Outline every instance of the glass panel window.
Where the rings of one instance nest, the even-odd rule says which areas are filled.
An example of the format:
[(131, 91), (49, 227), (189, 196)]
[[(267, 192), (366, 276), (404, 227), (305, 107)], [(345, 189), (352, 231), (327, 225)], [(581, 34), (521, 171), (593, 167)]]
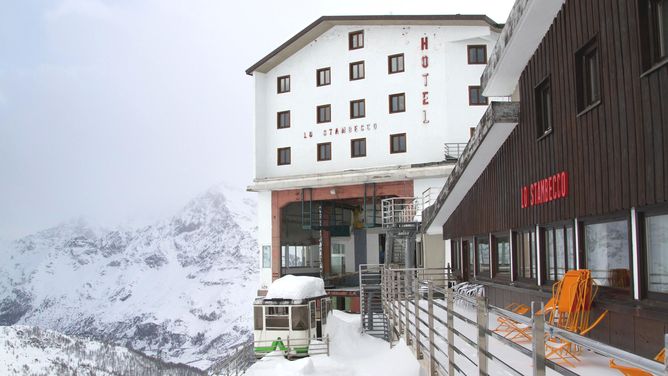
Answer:
[(649, 292), (660, 293), (668, 293), (668, 215), (659, 215), (655, 216), (648, 216), (645, 220), (646, 245), (647, 251), (647, 288)]
[(292, 330), (308, 330), (308, 325), (309, 317), (308, 306), (292, 306), (291, 308)]
[(266, 318), (266, 329), (289, 329), (289, 307), (268, 306), (265, 307), (266, 311), (265, 320)]
[(400, 93), (398, 94), (394, 94), (389, 96), (389, 112), (392, 113), (404, 112), (405, 110), (405, 95), (404, 93)]
[(517, 252), (518, 260), (517, 264), (518, 268), (517, 272), (517, 276), (522, 279), (535, 280), (537, 275), (536, 258), (536, 241), (535, 232), (530, 230), (525, 231), (521, 231), (517, 233)]
[(282, 76), (277, 78), (277, 93), (285, 93), (290, 91), (290, 76), (288, 75), (286, 76)]
[(506, 278), (510, 279), (511, 265), (510, 248), (510, 244), (509, 237), (505, 236), (495, 236), (496, 267), (496, 273), (495, 277)]
[(316, 72), (317, 82), (317, 86), (321, 86), (330, 85), (331, 81), (331, 69), (329, 68), (321, 68), (323, 69), (318, 69)]
[(267, 245), (263, 245), (265, 246), (262, 246), (262, 267), (265, 268), (271, 268), (271, 246)]
[(331, 160), (331, 142), (326, 142), (328, 143), (321, 143), (317, 144), (317, 160), (320, 161), (324, 161)]
[(486, 45), (467, 45), (468, 55), (468, 64), (486, 64)]
[(365, 100), (363, 99), (359, 99), (361, 100), (356, 100), (350, 101), (350, 118), (352, 119), (361, 118), (365, 117)]
[(278, 148), (277, 151), (277, 164), (280, 165), (287, 165), (291, 164), (291, 151), (290, 147), (285, 147), (287, 148)]
[(552, 118), (551, 95), (550, 79), (548, 78), (543, 81), (536, 89), (536, 113), (537, 117), (536, 121), (537, 127), (537, 136), (540, 137), (548, 133), (552, 130)]
[(360, 61), (358, 62), (350, 63), (349, 70), (349, 79), (352, 80), (357, 80), (365, 78), (364, 61)]
[(255, 306), (254, 309), (254, 330), (263, 330), (264, 325), (263, 308), (262, 306)]
[(592, 272), (592, 277), (598, 285), (624, 289), (629, 289), (631, 280), (630, 275), (628, 225), (626, 220), (594, 224), (585, 225), (585, 245), (587, 264), (587, 268)]
[(290, 126), (290, 111), (282, 111), (277, 113), (277, 127), (278, 129), (289, 128)]
[(398, 54), (394, 55), (390, 55), (388, 58), (388, 73), (391, 74), (395, 73), (404, 72), (404, 54)]
[(390, 136), (390, 151), (392, 154), (397, 153), (402, 153), (406, 152), (406, 135), (407, 134), (404, 133), (400, 134), (395, 134)]
[(365, 137), (360, 139), (355, 139), (351, 140), (351, 157), (353, 158), (366, 156), (366, 141)]
[(490, 262), (489, 255), (490, 257), (489, 248), (489, 237), (480, 237), (476, 239), (477, 257), (478, 262), (477, 275), (486, 277), (490, 277)]
[(336, 274), (340, 275), (345, 273), (345, 244), (336, 244), (332, 244), (331, 262), (332, 264), (331, 266), (332, 274)]
[(468, 274), (469, 278), (474, 276), (475, 266), (475, 251), (473, 247), (473, 246), (468, 243), (467, 242), (468, 254)]
[(364, 30), (359, 30), (361, 31), (357, 31), (349, 33), (349, 49), (352, 50), (362, 48), (364, 47)]
[(599, 62), (597, 43), (595, 38), (576, 53), (577, 104), (579, 112), (584, 110), (600, 101), (600, 85)]
[(316, 117), (317, 115), (317, 123), (324, 123), (331, 122), (331, 105), (327, 104), (328, 105), (323, 105), (317, 106), (316, 113), (317, 111)]
[(545, 228), (545, 250), (546, 278), (550, 281), (557, 281), (563, 278), (566, 272), (575, 268), (575, 258), (573, 232), (573, 228), (571, 224), (562, 226)]
[(489, 103), (488, 102), (487, 98), (482, 95), (482, 90), (480, 86), (469, 86), (468, 91), (469, 89), (469, 105), (486, 105)]

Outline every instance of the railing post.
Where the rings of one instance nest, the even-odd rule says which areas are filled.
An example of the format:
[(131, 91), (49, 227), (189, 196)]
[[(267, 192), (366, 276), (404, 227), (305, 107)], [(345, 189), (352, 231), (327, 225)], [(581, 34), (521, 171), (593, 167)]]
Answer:
[[(435, 350), (434, 343), (434, 328), (433, 295), (433, 285), (432, 281), (428, 281), (428, 297), (427, 295), (428, 303), (428, 314), (429, 336), (429, 376), (435, 376), (436, 374)], [(453, 373), (449, 375), (455, 375)]]
[[(665, 375), (668, 375), (668, 356), (664, 355), (664, 371)], [(668, 348), (668, 333), (664, 335), (664, 348)]]
[[(545, 363), (545, 322), (543, 313), (537, 314), (536, 311), (535, 302), (532, 301), (531, 305), (532, 317), (532, 344), (533, 376), (546, 376)], [(540, 312), (545, 312), (542, 308)]]
[(290, 337), (288, 334), (287, 339), (287, 350), (286, 348), (287, 354), (286, 353), (287, 357), (288, 361), (290, 358)]
[(405, 321), (404, 327), (405, 341), (407, 346), (410, 346), (412, 343), (410, 335), (410, 327), (409, 304), (409, 295), (410, 287), (408, 275), (409, 271), (407, 269), (404, 274), (404, 323)]
[(448, 375), (455, 375), (454, 362), (454, 333), (452, 329), (454, 328), (454, 316), (453, 312), (454, 308), (454, 291), (448, 288), (446, 289), (447, 297), (446, 296), (447, 302), (447, 345), (448, 367)]
[(478, 327), (478, 363), (479, 375), (484, 376), (488, 376), (488, 359), (486, 355), (488, 351), (488, 339), (487, 335), (488, 325), (488, 314), (487, 299), (483, 296), (476, 296), (477, 310), (477, 317), (476, 319)]
[(420, 300), (419, 287), (419, 283), (418, 278), (414, 278), (414, 301), (415, 331), (414, 342), (415, 340), (414, 346), (416, 354), (416, 359), (422, 359), (423, 357), (420, 348), (420, 324), (419, 313), (420, 311), (419, 306)]
[(327, 355), (329, 358), (330, 354), (330, 341), (329, 334), (327, 334), (326, 337), (326, 347)]

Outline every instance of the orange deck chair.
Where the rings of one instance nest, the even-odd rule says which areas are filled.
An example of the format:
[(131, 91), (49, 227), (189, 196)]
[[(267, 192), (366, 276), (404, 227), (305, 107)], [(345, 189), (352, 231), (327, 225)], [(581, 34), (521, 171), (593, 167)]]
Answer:
[[(609, 364), (610, 368), (616, 369), (624, 375), (629, 376), (652, 376), (652, 374), (643, 370), (638, 368), (620, 365), (615, 363), (614, 359), (610, 359), (610, 363)], [(665, 363), (665, 347), (654, 357), (654, 360), (660, 363)]]

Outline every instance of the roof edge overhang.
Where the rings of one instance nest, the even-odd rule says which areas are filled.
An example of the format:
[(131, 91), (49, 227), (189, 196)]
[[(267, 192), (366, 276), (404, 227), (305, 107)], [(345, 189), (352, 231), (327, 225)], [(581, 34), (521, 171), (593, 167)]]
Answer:
[(422, 231), (428, 234), (441, 234), (443, 225), (449, 218), (478, 179), (489, 163), (519, 122), (519, 102), (492, 102), (480, 121), (473, 136), (465, 148), (462, 154), (433, 205), (425, 209), (422, 216), (423, 220)]
[(565, 0), (517, 0), (514, 5), (498, 40), (488, 59), (488, 64), (481, 77), (481, 85), (483, 89), (483, 95), (490, 97), (498, 97), (511, 96), (515, 89), (524, 68), (540, 44), (562, 6)]
[(407, 24), (416, 25), (488, 25), (492, 31), (499, 32), (503, 29), (503, 24), (498, 24), (485, 15), (465, 15), (458, 14), (454, 15), (367, 15), (345, 16), (322, 16), (264, 57), (251, 66), (245, 71), (247, 75), (252, 75), (255, 71), (266, 73), (299, 50), (334, 26), (339, 25), (355, 25), (359, 24), (372, 25), (403, 25)]
[(379, 183), (410, 180), (416, 179), (446, 177), (452, 170), (455, 164), (438, 162), (439, 163), (431, 163), (408, 165), (390, 166), (379, 168), (358, 169), (339, 172), (303, 175), (298, 175), (275, 178), (255, 179), (253, 185), (247, 187), (247, 190), (256, 192), (308, 188), (313, 188), (370, 183)]

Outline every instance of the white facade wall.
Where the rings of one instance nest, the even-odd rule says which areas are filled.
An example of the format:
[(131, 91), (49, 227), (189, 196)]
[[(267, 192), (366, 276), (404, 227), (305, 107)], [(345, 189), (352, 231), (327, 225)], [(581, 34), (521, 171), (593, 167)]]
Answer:
[[(347, 26), (339, 25), (332, 28), (267, 73), (254, 72), (256, 84), (256, 179), (331, 172), (353, 169), (442, 161), (445, 142), (468, 142), (469, 128), (476, 125), (487, 106), (468, 106), (468, 85), (477, 85), (485, 65), (469, 65), (467, 59), (467, 45), (486, 44), (490, 52), (497, 34), (482, 26)], [(407, 133), (407, 153), (389, 154), (389, 134)], [(388, 95), (397, 93), (406, 93), (406, 112), (389, 114)], [(350, 139), (363, 137), (367, 139), (367, 156), (362, 158), (350, 158)], [(366, 117), (362, 119), (349, 119), (349, 101), (358, 99), (366, 99)], [(388, 74), (388, 55), (403, 53), (405, 57), (405, 72)], [(316, 106), (330, 103), (332, 107), (332, 122), (321, 124), (316, 123)], [(364, 48), (348, 51), (348, 32), (364, 30)], [(365, 60), (365, 79), (349, 81), (349, 63)], [(316, 145), (322, 142), (332, 142), (332, 161), (316, 161)], [(331, 85), (316, 86), (316, 69), (331, 67)], [(291, 147), (291, 165), (277, 166), (276, 154), (279, 147)], [(277, 130), (276, 121), (277, 112), (291, 110), (291, 127)], [(277, 94), (276, 82), (278, 76), (291, 76), (291, 92)], [(329, 136), (329, 129), (352, 128), (354, 132)], [(428, 50), (421, 50), (421, 37), (428, 37)], [(421, 64), (423, 54), (428, 56), (430, 66), (423, 68)], [(423, 91), (428, 91), (428, 105), (423, 105)], [(425, 124), (423, 110), (427, 111), (429, 123)], [(426, 88), (423, 73), (429, 74)]]
[(258, 193), (257, 219), (258, 227), (257, 239), (260, 250), (259, 264), (260, 270), (260, 289), (266, 289), (271, 284), (272, 278), (271, 262), (268, 268), (263, 267), (262, 252), (263, 245), (271, 247), (272, 243), (271, 202), (271, 192), (267, 191)]

